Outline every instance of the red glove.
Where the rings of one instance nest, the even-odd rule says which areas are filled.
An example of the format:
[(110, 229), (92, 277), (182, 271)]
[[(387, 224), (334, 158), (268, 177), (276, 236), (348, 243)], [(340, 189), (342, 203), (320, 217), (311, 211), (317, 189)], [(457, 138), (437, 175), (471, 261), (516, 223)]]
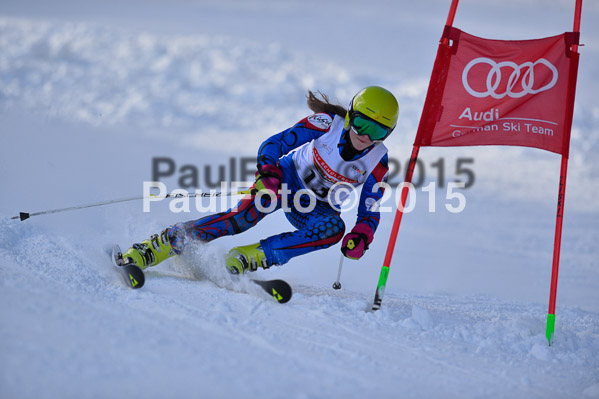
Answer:
[(256, 172), (256, 182), (253, 188), (257, 191), (267, 190), (271, 191), (276, 195), (278, 195), (279, 187), (280, 189), (283, 174), (281, 169), (279, 166), (270, 164), (260, 165), (259, 163), (258, 168), (258, 172)]
[(373, 239), (374, 233), (370, 226), (364, 223), (359, 223), (343, 238), (341, 251), (345, 257), (352, 259), (360, 259), (369, 247), (369, 245)]

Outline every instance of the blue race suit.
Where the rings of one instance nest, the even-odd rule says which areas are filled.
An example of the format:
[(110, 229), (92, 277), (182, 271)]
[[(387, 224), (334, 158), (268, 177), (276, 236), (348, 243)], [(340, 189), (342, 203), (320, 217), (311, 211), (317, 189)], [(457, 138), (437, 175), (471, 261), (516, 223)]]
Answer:
[[(316, 201), (316, 206), (310, 213), (305, 213), (296, 208), (293, 199), (297, 191), (305, 189), (296, 169), (291, 151), (328, 133), (331, 124), (321, 123), (314, 123), (314, 116), (319, 115), (331, 120), (335, 115), (329, 114), (318, 114), (305, 118), (293, 126), (267, 139), (260, 147), (258, 154), (258, 165), (279, 164), (283, 174), (282, 182), (288, 186), (286, 217), (297, 230), (283, 233), (266, 238), (260, 241), (269, 264), (280, 265), (287, 263), (291, 258), (317, 250), (327, 248), (342, 240), (345, 230), (345, 225), (338, 210), (325, 201)], [(175, 251), (181, 254), (186, 238), (207, 242), (222, 236), (233, 235), (243, 232), (254, 226), (267, 215), (258, 209), (255, 201), (262, 201), (263, 209), (268, 206), (268, 196), (247, 196), (234, 208), (227, 211), (176, 225), (169, 231), (169, 238)], [(386, 152), (363, 185), (356, 224), (365, 222), (374, 232), (377, 228), (380, 220), (378, 209), (366, 205), (376, 203), (383, 197), (383, 189), (376, 187), (377, 183), (386, 181), (388, 170), (388, 160)], [(341, 153), (348, 145), (352, 148), (347, 134), (342, 134), (337, 150)], [(300, 208), (306, 208), (311, 200), (305, 193), (299, 199)], [(374, 146), (361, 152), (349, 153), (354, 159), (363, 158)], [(268, 213), (281, 209), (283, 201), (279, 200), (276, 207)]]

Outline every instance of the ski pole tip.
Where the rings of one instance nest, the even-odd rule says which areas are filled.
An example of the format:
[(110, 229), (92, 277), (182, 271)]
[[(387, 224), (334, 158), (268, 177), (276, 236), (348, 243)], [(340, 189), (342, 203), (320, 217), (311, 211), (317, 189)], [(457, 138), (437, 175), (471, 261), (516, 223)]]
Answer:
[(11, 218), (11, 220), (20, 219), (22, 222), (30, 217), (30, 214), (25, 212), (20, 212), (19, 216), (15, 216)]

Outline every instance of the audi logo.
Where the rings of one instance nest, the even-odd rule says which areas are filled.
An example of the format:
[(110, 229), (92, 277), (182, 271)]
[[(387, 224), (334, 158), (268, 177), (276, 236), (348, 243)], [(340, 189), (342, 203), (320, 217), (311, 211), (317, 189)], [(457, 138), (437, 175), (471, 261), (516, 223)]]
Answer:
[[(462, 74), (462, 82), (464, 87), (469, 94), (475, 97), (482, 98), (490, 96), (496, 99), (500, 99), (506, 96), (513, 98), (517, 98), (522, 97), (527, 94), (534, 94), (548, 90), (554, 86), (558, 79), (558, 69), (543, 57), (534, 62), (525, 62), (520, 65), (510, 61), (497, 62), (485, 57), (480, 57), (472, 60), (465, 67)], [(486, 78), (486, 91), (477, 91), (472, 88), (469, 83), (468, 76), (469, 71), (476, 65), (483, 63), (491, 66)], [(536, 65), (544, 65), (552, 73), (552, 77), (551, 81), (541, 87), (534, 89), (535, 79), (534, 69)], [(505, 87), (505, 92), (499, 94), (497, 91), (502, 81), (502, 68), (510, 68), (512, 71), (508, 78)], [(522, 84), (516, 87), (519, 81)], [(523, 73), (522, 80), (520, 78)]]

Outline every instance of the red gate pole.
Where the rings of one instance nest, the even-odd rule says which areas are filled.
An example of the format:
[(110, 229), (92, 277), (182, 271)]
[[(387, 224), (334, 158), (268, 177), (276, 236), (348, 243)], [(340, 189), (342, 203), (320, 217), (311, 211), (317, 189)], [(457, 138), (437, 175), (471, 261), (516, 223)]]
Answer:
[(452, 26), (453, 24), (458, 5), (459, 1), (460, 0), (452, 0), (452, 1), (448, 15), (448, 17), (446, 23), (447, 26)]
[(401, 198), (398, 206), (393, 224), (391, 233), (379, 279), (372, 308), (373, 311), (380, 309), (388, 275), (391, 261), (404, 209), (409, 192), (409, 185), (411, 182), (418, 156), (419, 149), (419, 145), (414, 145), (411, 157), (408, 165), (404, 182), (401, 186)]
[[(412, 154), (406, 172), (404, 182), (401, 187), (401, 198), (398, 206), (393, 224), (391, 233), (383, 264), (381, 270), (372, 308), (373, 311), (380, 309), (388, 275), (391, 261), (396, 242), (404, 208), (406, 203), (409, 192), (409, 185), (412, 180), (413, 174), (416, 164), (420, 147), (419, 145), (414, 144)], [(446, 23), (447, 26), (452, 26), (457, 9), (459, 0), (452, 0)], [(447, 40), (445, 37), (443, 41)]]
[[(562, 156), (559, 185), (554, 246), (549, 305), (547, 320), (546, 335), (549, 345), (551, 345), (555, 327), (555, 312), (556, 300), (559, 266), (563, 220), (568, 162), (568, 150)], [(580, 25), (582, 6), (582, 0), (576, 0), (573, 32), (577, 33), (580, 32)], [(571, 130), (574, 98), (573, 94), (569, 98), (567, 122), (565, 129)], [(572, 52), (578, 52), (578, 45), (572, 45)], [(574, 93), (575, 88), (571, 88), (570, 93)], [(566, 146), (569, 147), (569, 141)]]

